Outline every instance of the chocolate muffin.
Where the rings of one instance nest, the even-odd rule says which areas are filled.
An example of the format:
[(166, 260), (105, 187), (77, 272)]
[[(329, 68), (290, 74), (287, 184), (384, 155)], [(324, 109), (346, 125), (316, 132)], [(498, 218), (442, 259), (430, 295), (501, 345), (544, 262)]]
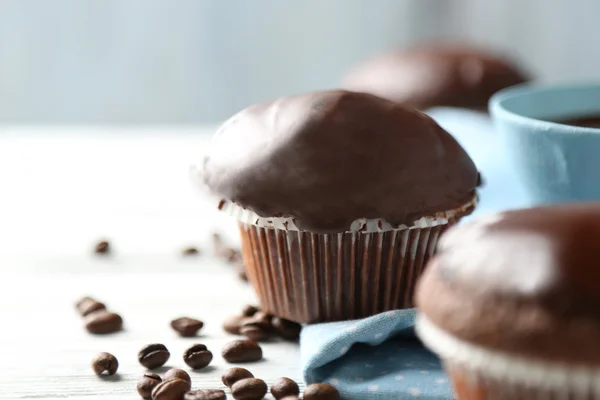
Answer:
[(460, 399), (600, 399), (600, 269), (598, 265), (600, 236), (600, 203), (556, 206), (505, 212), (451, 229), (441, 241), (437, 254), (430, 263), (418, 286), (416, 299), (420, 312), (417, 321), (417, 330), (424, 343), (442, 357)]
[(299, 322), (329, 321), (358, 318), (393, 309), (412, 307), (413, 287), (442, 232), (461, 217), (471, 212), (475, 205), (478, 173), (472, 161), (458, 143), (429, 117), (417, 111), (372, 95), (345, 91), (326, 91), (287, 97), (250, 107), (235, 115), (218, 130), (211, 153), (203, 162), (203, 182), (218, 199), (220, 208), (238, 219), (248, 277), (257, 292), (265, 312)]
[(485, 110), (489, 99), (494, 93), (506, 87), (527, 81), (527, 76), (515, 66), (507, 61), (482, 51), (465, 46), (451, 45), (430, 45), (401, 50), (394, 50), (377, 56), (359, 65), (347, 75), (343, 84), (346, 89), (370, 93), (423, 110), (438, 106), (467, 108)]

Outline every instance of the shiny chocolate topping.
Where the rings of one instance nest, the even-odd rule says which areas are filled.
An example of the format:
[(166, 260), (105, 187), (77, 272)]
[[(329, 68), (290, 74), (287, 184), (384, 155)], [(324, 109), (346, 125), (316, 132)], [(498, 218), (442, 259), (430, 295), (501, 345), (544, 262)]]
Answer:
[(510, 63), (487, 53), (464, 46), (450, 45), (429, 45), (416, 47), (405, 50), (396, 50), (379, 55), (361, 64), (351, 71), (345, 79), (344, 87), (350, 90), (367, 92), (420, 109), (442, 106), (482, 109), (486, 109), (489, 98), (496, 92), (502, 89), (528, 80), (527, 76)]
[(491, 349), (556, 361), (600, 365), (600, 203), (594, 204), (564, 205), (505, 212), (450, 229), (441, 240), (437, 255), (430, 263), (417, 289), (417, 305), (434, 324), (458, 338)]
[(215, 135), (212, 152), (204, 159), (203, 180), (212, 192), (225, 200), (231, 201), (264, 217), (288, 216), (296, 218), (296, 225), (302, 230), (340, 232), (347, 230), (353, 221), (360, 218), (382, 218), (393, 224), (411, 224), (417, 219), (460, 207), (472, 200), (478, 181), (478, 173), (472, 161), (456, 140), (429, 117), (417, 111), (372, 95), (345, 91), (324, 91), (287, 97), (247, 108), (224, 123)]

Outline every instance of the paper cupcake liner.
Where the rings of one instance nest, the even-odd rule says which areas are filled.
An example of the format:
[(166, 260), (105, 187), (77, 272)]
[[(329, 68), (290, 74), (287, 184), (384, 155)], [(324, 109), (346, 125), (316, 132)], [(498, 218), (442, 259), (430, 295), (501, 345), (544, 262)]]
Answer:
[[(462, 217), (471, 213), (479, 200), (476, 194), (469, 202), (455, 209), (436, 213), (434, 215), (423, 217), (415, 221), (410, 225), (394, 225), (384, 219), (380, 218), (371, 219), (363, 218), (357, 219), (350, 224), (346, 232), (383, 232), (400, 229), (412, 229), (433, 227), (454, 222)], [(218, 209), (234, 217), (241, 222), (261, 227), (278, 229), (289, 231), (299, 231), (294, 217), (262, 217), (252, 211), (239, 206), (233, 202), (225, 200), (221, 200), (218, 205)]]
[(464, 400), (529, 399), (534, 400), (543, 399), (596, 400), (600, 399), (600, 368), (551, 363), (493, 351), (462, 341), (440, 329), (420, 313), (417, 317), (417, 333), (426, 346), (438, 354), (443, 361), (452, 380), (459, 399)]
[(396, 309), (412, 308), (415, 284), (436, 247), (440, 235), (451, 223), (416, 229), (398, 229), (381, 232), (351, 232), (331, 234), (321, 234), (292, 230), (276, 229), (240, 222), (243, 252), (249, 279), (257, 293), (263, 308), (270, 313), (288, 319), (304, 323), (357, 319)]

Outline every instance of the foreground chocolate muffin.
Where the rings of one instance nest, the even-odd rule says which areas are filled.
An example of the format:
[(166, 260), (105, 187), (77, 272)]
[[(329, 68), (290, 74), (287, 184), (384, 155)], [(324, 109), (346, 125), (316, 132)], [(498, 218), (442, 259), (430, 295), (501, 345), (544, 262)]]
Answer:
[(475, 204), (478, 173), (472, 161), (456, 141), (429, 117), (417, 111), (372, 95), (345, 91), (327, 91), (287, 97), (246, 108), (226, 122), (215, 135), (212, 152), (203, 162), (203, 182), (220, 201), (220, 208), (239, 219), (243, 251), (249, 279), (256, 290), (265, 311), (297, 322), (313, 322), (359, 318), (392, 309), (412, 307), (413, 287), (444, 228), (472, 211)]
[(506, 212), (451, 229), (441, 241), (437, 254), (429, 264), (417, 290), (417, 304), (421, 312), (418, 317), (417, 330), (423, 341), (443, 359), (460, 399), (600, 399), (600, 268), (598, 262), (600, 254), (600, 203), (548, 207)]
[(496, 92), (502, 89), (528, 80), (526, 75), (508, 61), (482, 51), (465, 46), (451, 45), (429, 45), (411, 48), (404, 50), (397, 49), (377, 56), (359, 65), (346, 76), (343, 84), (346, 89), (370, 93), (423, 110), (433, 107), (443, 106), (486, 110), (489, 98)]

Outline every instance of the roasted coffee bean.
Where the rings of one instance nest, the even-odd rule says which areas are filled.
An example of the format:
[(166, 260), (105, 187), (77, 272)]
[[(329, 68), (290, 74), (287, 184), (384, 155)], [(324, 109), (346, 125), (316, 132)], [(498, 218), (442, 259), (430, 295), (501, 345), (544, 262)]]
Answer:
[(164, 376), (164, 380), (177, 379), (181, 379), (187, 381), (191, 383), (191, 378), (189, 374), (185, 371), (181, 369), (176, 368), (172, 368), (167, 371)]
[(153, 390), (151, 396), (152, 400), (182, 400), (185, 393), (191, 390), (191, 383), (180, 379), (172, 379), (170, 380), (165, 380), (157, 385)]
[(104, 334), (113, 333), (122, 330), (123, 321), (120, 315), (115, 313), (104, 310), (101, 310), (88, 314), (84, 319), (85, 326), (88, 332), (95, 334)]
[(238, 278), (243, 281), (246, 282), (250, 281), (249, 280), (247, 273), (245, 269), (240, 269), (238, 272)]
[(255, 315), (260, 309), (259, 307), (251, 305), (246, 305), (242, 310), (242, 315), (245, 317), (251, 317)]
[(195, 247), (188, 247), (182, 250), (182, 255), (187, 256), (194, 256), (200, 254), (199, 250)]
[(271, 324), (277, 335), (287, 340), (298, 340), (300, 336), (301, 329), (302, 329), (301, 325), (295, 322), (281, 318), (277, 317), (272, 317)]
[(184, 396), (183, 400), (226, 400), (226, 395), (223, 390), (211, 389), (206, 389), (204, 390), (196, 390), (187, 392)]
[(231, 389), (232, 395), (236, 400), (258, 400), (263, 399), (268, 389), (266, 384), (263, 380), (255, 378), (247, 378), (238, 381), (232, 385)]
[(105, 310), (106, 306), (102, 303), (90, 297), (85, 296), (76, 303), (76, 307), (80, 315), (84, 317), (96, 311)]
[(148, 369), (153, 369), (158, 368), (164, 365), (169, 358), (170, 354), (167, 348), (162, 344), (150, 344), (145, 346), (139, 351), (138, 355), (138, 359), (139, 363)]
[(202, 321), (195, 319), (186, 317), (182, 317), (171, 321), (171, 327), (176, 331), (183, 337), (188, 337), (195, 336), (199, 330), (203, 327), (204, 323)]
[(257, 311), (253, 316), (246, 318), (242, 320), (242, 326), (247, 326), (252, 325), (257, 326), (264, 330), (264, 331), (269, 332), (273, 330), (271, 322), (272, 317), (269, 315), (261, 311)]
[(163, 381), (158, 374), (148, 372), (144, 374), (137, 384), (137, 389), (138, 393), (142, 398), (146, 400), (150, 400), (153, 389), (160, 383)]
[(228, 363), (235, 363), (254, 362), (262, 359), (262, 349), (257, 343), (251, 340), (235, 340), (225, 345), (222, 349), (222, 356)]
[(280, 399), (284, 398), (288, 396), (294, 396), (298, 397), (300, 392), (298, 384), (293, 380), (286, 377), (282, 377), (277, 380), (272, 384), (270, 389), (271, 393), (275, 399)]
[(208, 350), (206, 346), (202, 344), (195, 344), (186, 350), (183, 355), (184, 362), (189, 366), (194, 369), (200, 369), (204, 368), (209, 365), (213, 358), (212, 352)]
[(241, 316), (231, 316), (224, 321), (223, 325), (223, 329), (227, 332), (231, 334), (238, 335), (240, 335), (240, 330), (245, 317)]
[(266, 331), (259, 326), (251, 324), (247, 324), (242, 326), (240, 330), (240, 334), (247, 337), (252, 340), (257, 342), (264, 341), (268, 339), (269, 335)]
[(101, 352), (95, 356), (92, 360), (91, 364), (94, 371), (98, 376), (103, 374), (110, 375), (114, 375), (117, 371), (119, 365), (118, 361), (114, 355), (105, 352)]
[(230, 388), (236, 382), (243, 379), (250, 378), (254, 378), (254, 376), (251, 372), (246, 369), (242, 368), (230, 368), (225, 371), (222, 375), (221, 379), (224, 385)]
[(100, 241), (95, 245), (95, 249), (94, 250), (96, 254), (106, 254), (110, 252), (110, 245), (108, 241)]
[(337, 389), (329, 384), (321, 383), (311, 384), (304, 390), (303, 397), (304, 400), (340, 400), (340, 395)]

